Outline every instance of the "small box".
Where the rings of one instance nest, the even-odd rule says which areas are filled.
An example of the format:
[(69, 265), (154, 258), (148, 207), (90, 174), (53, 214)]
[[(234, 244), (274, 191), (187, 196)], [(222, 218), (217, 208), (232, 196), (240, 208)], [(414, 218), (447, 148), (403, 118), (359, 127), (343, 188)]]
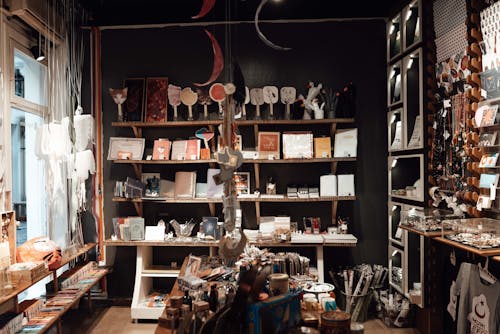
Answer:
[(320, 196), (323, 197), (330, 197), (337, 196), (337, 176), (335, 175), (322, 175), (324, 176), (320, 176)]
[(209, 303), (205, 301), (194, 301), (193, 304), (193, 311), (195, 312), (199, 312), (208, 311), (209, 309)]
[(36, 280), (43, 275), (47, 273), (45, 262), (41, 261), (42, 262), (29, 262), (17, 263), (10, 266), (9, 271), (11, 276), (11, 280), (13, 284), (17, 285), (21, 283), (21, 282), (25, 282), (30, 283)]
[(208, 148), (202, 148), (204, 149), (200, 149), (200, 159), (203, 160), (209, 160), (210, 158), (210, 149)]
[(175, 308), (180, 309), (182, 306), (182, 296), (171, 296), (170, 299), (170, 303), (172, 308)]

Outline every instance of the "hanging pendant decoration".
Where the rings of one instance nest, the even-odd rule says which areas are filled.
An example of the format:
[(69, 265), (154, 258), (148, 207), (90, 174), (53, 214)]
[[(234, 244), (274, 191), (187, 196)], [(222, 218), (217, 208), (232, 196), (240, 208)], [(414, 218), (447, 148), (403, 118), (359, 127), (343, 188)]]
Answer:
[(203, 17), (209, 13), (213, 8), (215, 4), (216, 0), (203, 0), (203, 3), (201, 8), (198, 14), (194, 16), (192, 16), (192, 19), (199, 19)]
[(260, 39), (267, 45), (272, 48), (276, 50), (285, 51), (291, 50), (291, 48), (285, 47), (280, 46), (272, 42), (264, 35), (260, 29), (259, 24), (259, 16), (261, 11), (263, 7), (268, 1), (269, 0), (261, 0), (261, 1), (256, 11), (255, 16), (254, 22), (257, 33)]
[(194, 85), (199, 87), (206, 86), (214, 82), (218, 78), (222, 71), (224, 67), (224, 60), (223, 56), (222, 51), (219, 44), (213, 35), (207, 30), (204, 31), (208, 36), (212, 44), (213, 54), (213, 67), (212, 72), (210, 78), (206, 82), (202, 83), (194, 83)]

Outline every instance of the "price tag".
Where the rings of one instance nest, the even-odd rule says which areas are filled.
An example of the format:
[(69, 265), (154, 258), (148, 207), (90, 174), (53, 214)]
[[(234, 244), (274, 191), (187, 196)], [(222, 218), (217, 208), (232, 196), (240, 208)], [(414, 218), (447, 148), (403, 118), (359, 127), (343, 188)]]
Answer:
[[(451, 108), (451, 100), (449, 99), (445, 99), (443, 102), (444, 109), (445, 108)], [(446, 113), (446, 110), (445, 111)]]
[(268, 160), (274, 160), (274, 154), (269, 154), (268, 156)]

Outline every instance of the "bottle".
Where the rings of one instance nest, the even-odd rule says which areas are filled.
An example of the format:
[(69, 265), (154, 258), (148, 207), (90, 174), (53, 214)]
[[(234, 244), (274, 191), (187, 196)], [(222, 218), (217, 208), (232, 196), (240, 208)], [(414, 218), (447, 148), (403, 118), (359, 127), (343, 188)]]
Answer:
[(192, 308), (192, 299), (190, 295), (189, 294), (189, 290), (186, 290), (184, 296), (182, 300), (182, 304), (187, 305), (188, 305), (191, 312)]
[(15, 71), (15, 95), (24, 98), (25, 96), (25, 79), (23, 75), (21, 73), (19, 68), (16, 68)]
[(204, 289), (203, 294), (201, 297), (201, 300), (207, 302), (209, 302), (209, 297), (208, 292), (209, 291), (205, 290)]
[(214, 285), (211, 285), (211, 289), (209, 299), (209, 307), (211, 311), (216, 312), (218, 308), (218, 293), (216, 284), (212, 284)]

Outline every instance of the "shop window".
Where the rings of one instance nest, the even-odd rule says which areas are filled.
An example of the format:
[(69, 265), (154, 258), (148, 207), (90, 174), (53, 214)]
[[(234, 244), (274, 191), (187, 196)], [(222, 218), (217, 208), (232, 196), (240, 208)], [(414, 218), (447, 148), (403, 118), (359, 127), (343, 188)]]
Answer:
[(46, 89), (47, 67), (33, 58), (25, 54), (18, 49), (14, 49), (14, 95), (34, 104), (42, 106), (47, 106), (47, 91)]

